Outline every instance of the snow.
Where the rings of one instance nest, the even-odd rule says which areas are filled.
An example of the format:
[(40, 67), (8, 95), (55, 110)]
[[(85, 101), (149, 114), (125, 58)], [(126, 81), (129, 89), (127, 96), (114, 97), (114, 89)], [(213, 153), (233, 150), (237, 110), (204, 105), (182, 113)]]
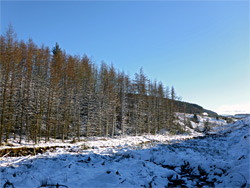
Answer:
[[(18, 157), (4, 157), (0, 158), (0, 188), (8, 181), (13, 184), (15, 188), (24, 187), (38, 187), (44, 185), (64, 185), (70, 187), (161, 187), (182, 185), (188, 187), (195, 187), (199, 186), (210, 187), (250, 187), (249, 167), (250, 169), (249, 156), (250, 151), (249, 142), (250, 133), (249, 129), (250, 123), (250, 117), (231, 124), (227, 124), (222, 120), (217, 120), (210, 117), (204, 117), (198, 116), (199, 123), (194, 123), (195, 127), (200, 127), (208, 120), (217, 124), (213, 128), (213, 134), (206, 136), (193, 130), (189, 135), (172, 135), (168, 134), (160, 135), (149, 135), (108, 138), (93, 137), (88, 140), (73, 144), (67, 143), (57, 143), (55, 144), (68, 147), (62, 148), (58, 148), (53, 152), (48, 152), (34, 156)], [(182, 123), (183, 114), (178, 114), (179, 120)], [(52, 145), (56, 143), (50, 143), (39, 145)], [(186, 116), (191, 118), (191, 114)]]
[(204, 116), (208, 116), (208, 113), (205, 112), (201, 114)]

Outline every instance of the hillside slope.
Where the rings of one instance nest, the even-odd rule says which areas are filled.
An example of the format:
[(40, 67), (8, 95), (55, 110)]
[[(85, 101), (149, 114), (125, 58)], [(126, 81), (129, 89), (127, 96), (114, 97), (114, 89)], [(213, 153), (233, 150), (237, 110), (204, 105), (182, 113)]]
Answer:
[(179, 101), (175, 101), (176, 107), (177, 105), (177, 110), (178, 112), (182, 112), (183, 113), (185, 108), (185, 113), (194, 114), (201, 114), (205, 112), (209, 115), (215, 117), (219, 115), (217, 113), (210, 110), (205, 109), (201, 106), (199, 105), (186, 102)]

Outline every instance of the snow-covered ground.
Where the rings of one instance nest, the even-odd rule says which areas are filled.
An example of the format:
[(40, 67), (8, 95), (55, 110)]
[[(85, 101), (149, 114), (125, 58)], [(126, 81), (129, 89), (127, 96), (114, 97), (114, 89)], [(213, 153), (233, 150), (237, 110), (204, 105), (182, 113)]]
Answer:
[[(55, 145), (65, 145), (65, 148), (58, 148), (53, 152), (48, 152), (34, 156), (16, 157), (4, 157), (0, 158), (0, 188), (8, 182), (14, 185), (15, 188), (22, 187), (39, 187), (52, 185), (56, 188), (56, 184), (72, 188), (73, 187), (174, 187), (179, 185), (189, 187), (250, 187), (249, 165), (249, 135), (250, 117), (240, 120), (232, 124), (227, 124), (223, 122), (218, 126), (214, 126), (213, 134), (203, 137), (201, 133), (194, 131), (187, 135), (147, 135), (134, 137), (130, 136), (122, 138), (118, 137), (113, 139), (109, 138), (92, 138), (89, 140), (73, 144), (65, 143), (56, 143)], [(206, 117), (198, 117), (200, 122), (191, 126), (202, 126), (202, 123), (206, 121)], [(210, 121), (219, 121), (211, 118)], [(51, 142), (46, 145), (53, 145)], [(181, 113), (179, 117), (181, 123)]]
[[(208, 123), (211, 128), (219, 127), (227, 124), (226, 120), (222, 119), (217, 119), (214, 117), (210, 117), (206, 115), (204, 116), (197, 115), (197, 122), (196, 122), (193, 120), (194, 116), (194, 114), (188, 114), (180, 113), (176, 113), (176, 118), (177, 116), (176, 122), (177, 122), (183, 126), (185, 126), (185, 129), (186, 130), (191, 131), (189, 132), (193, 133), (195, 129), (196, 130), (203, 131), (206, 123)], [(186, 127), (184, 122), (188, 120), (189, 120), (191, 125), (191, 130), (187, 125)], [(236, 119), (232, 118), (231, 119), (232, 121), (236, 121)]]
[[(32, 141), (28, 142), (23, 139), (21, 146), (19, 143), (19, 139), (15, 140), (9, 138), (9, 144), (5, 146), (0, 146), (0, 149), (9, 148), (14, 148), (26, 146), (27, 147), (34, 147), (57, 146), (66, 146), (70, 147), (74, 146), (85, 145), (91, 147), (110, 147), (123, 147), (132, 146), (140, 144), (144, 142), (152, 142), (163, 143), (174, 140), (178, 140), (189, 139), (195, 137), (205, 135), (201, 132), (204, 130), (204, 126), (206, 122), (209, 122), (209, 126), (213, 129), (217, 127), (220, 127), (227, 124), (226, 120), (221, 119), (217, 119), (212, 117), (204, 116), (197, 115), (198, 122), (194, 122), (192, 119), (195, 114), (190, 114), (176, 113), (176, 118), (175, 122), (181, 125), (186, 132), (185, 134), (181, 135), (173, 135), (166, 131), (161, 131), (162, 134), (157, 136), (153, 135), (137, 136), (138, 137), (133, 136), (129, 136), (123, 137), (118, 136), (113, 139), (109, 138), (97, 137), (91, 137), (87, 139), (83, 137), (80, 139), (83, 141), (72, 144), (71, 143), (72, 140), (66, 140), (63, 144), (60, 138), (56, 140), (52, 139), (46, 143), (44, 139), (40, 141), (40, 143), (35, 145)], [(191, 124), (191, 128), (186, 125), (184, 119), (189, 120)], [(234, 120), (236, 119), (231, 119)]]

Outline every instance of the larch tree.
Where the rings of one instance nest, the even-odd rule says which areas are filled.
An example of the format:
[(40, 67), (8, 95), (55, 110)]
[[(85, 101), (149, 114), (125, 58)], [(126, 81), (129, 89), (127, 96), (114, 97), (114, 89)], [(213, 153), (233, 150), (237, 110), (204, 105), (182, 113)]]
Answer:
[(179, 100), (173, 87), (164, 89), (163, 83), (157, 81), (153, 82), (148, 79), (141, 68), (139, 72), (135, 74), (135, 78), (131, 79), (128, 75), (115, 69), (113, 65), (108, 65), (103, 62), (99, 68), (85, 55), (82, 57), (69, 55), (56, 44), (52, 51), (46, 46), (37, 47), (30, 38), (29, 42), (17, 41), (12, 26), (7, 31), (5, 35), (0, 37), (0, 146), (5, 140), (6, 144), (13, 135), (14, 139), (19, 136), (20, 145), (23, 139), (37, 143), (44, 139), (46, 143), (52, 139), (60, 138), (64, 142), (66, 137), (71, 139), (80, 141), (80, 137), (99, 136), (113, 137), (117, 135), (154, 133), (158, 133), (163, 129), (175, 129), (174, 121), (174, 113), (177, 109), (175, 104), (175, 100)]

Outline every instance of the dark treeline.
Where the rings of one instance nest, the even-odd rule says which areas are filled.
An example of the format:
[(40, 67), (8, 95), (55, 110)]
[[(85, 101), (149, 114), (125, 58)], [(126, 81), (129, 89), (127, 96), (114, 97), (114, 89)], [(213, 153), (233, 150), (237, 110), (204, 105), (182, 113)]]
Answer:
[(17, 40), (12, 27), (9, 27), (5, 35), (0, 37), (0, 138), (0, 144), (7, 143), (9, 138), (20, 139), (20, 144), (23, 138), (37, 143), (44, 137), (46, 142), (53, 138), (68, 139), (79, 140), (81, 136), (110, 136), (130, 134), (135, 135), (145, 133), (153, 134), (158, 132), (162, 129), (174, 130), (176, 128), (173, 122), (174, 102), (177, 98), (173, 86), (171, 89), (165, 88), (161, 82), (151, 81), (147, 78), (141, 68), (140, 72), (135, 74), (135, 78), (131, 79), (128, 75), (115, 69), (112, 65), (108, 65), (103, 62), (98, 68), (86, 55), (82, 57), (76, 56), (72, 56), (61, 50), (58, 44), (51, 50), (47, 47), (43, 46), (39, 47), (35, 45), (31, 39), (27, 42)]

